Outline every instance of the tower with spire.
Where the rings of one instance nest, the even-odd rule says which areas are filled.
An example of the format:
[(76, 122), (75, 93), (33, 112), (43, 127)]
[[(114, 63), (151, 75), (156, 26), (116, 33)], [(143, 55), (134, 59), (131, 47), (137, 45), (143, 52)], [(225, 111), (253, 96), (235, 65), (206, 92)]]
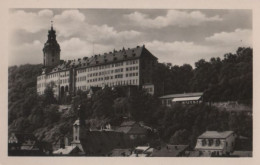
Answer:
[(51, 28), (48, 32), (48, 38), (45, 44), (44, 43), (43, 54), (43, 66), (46, 68), (51, 68), (56, 66), (59, 65), (60, 61), (60, 47), (56, 39), (56, 32), (53, 28), (53, 21), (51, 21)]

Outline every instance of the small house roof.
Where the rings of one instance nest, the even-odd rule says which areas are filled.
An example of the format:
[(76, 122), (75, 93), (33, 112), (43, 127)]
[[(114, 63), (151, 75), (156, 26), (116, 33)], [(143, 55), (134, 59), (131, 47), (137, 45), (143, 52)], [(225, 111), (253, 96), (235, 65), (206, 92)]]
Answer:
[(110, 153), (112, 154), (108, 155), (114, 157), (119, 156), (129, 156), (131, 153), (131, 149), (113, 149)]
[(67, 155), (71, 153), (72, 153), (73, 150), (79, 150), (80, 152), (80, 149), (76, 146), (65, 146), (65, 148), (61, 148), (55, 151), (53, 151), (53, 154), (58, 154)]
[(226, 131), (222, 132), (214, 131), (207, 131), (205, 132), (198, 137), (199, 138), (226, 138), (235, 132), (231, 131)]
[(135, 126), (137, 127), (133, 127), (126, 133), (128, 134), (132, 134), (137, 135), (140, 134), (138, 135), (143, 135), (147, 133), (147, 130), (144, 128), (140, 126)]
[(131, 129), (131, 127), (119, 127), (114, 131), (119, 132), (128, 133)]
[(139, 146), (135, 148), (135, 150), (139, 150), (144, 151), (148, 150), (150, 147), (148, 146)]
[(197, 96), (193, 97), (187, 97), (177, 98), (173, 98), (172, 101), (174, 102), (187, 101), (196, 101), (200, 100), (201, 96)]
[(165, 99), (176, 98), (191, 97), (202, 96), (203, 94), (203, 92), (197, 92), (195, 93), (187, 93), (177, 94), (173, 94), (165, 95), (158, 98), (162, 99)]
[(181, 152), (188, 148), (188, 145), (169, 145), (169, 144), (165, 146), (158, 150), (159, 149), (154, 149), (153, 153), (150, 155), (153, 157), (175, 157), (179, 155), (180, 153)]
[(137, 123), (134, 121), (124, 121), (123, 124), (122, 122), (120, 126), (123, 127), (128, 126), (132, 126)]

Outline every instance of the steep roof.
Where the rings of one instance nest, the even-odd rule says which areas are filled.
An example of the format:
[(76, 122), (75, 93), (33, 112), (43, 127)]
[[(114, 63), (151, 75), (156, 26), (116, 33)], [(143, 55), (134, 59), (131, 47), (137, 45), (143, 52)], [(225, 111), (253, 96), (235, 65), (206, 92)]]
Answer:
[(131, 149), (113, 149), (110, 153), (112, 154), (108, 155), (114, 157), (121, 156), (129, 156), (131, 153)]
[(114, 131), (119, 132), (128, 133), (131, 129), (131, 127), (129, 126), (125, 127), (119, 127)]
[(67, 155), (72, 153), (73, 152), (80, 152), (81, 150), (76, 146), (65, 146), (65, 148), (61, 148), (55, 151), (53, 151), (53, 154), (58, 154)]
[(122, 61), (140, 58), (144, 51), (147, 55), (148, 54), (153, 58), (158, 59), (148, 51), (145, 47), (146, 46), (138, 46), (134, 48), (130, 48), (126, 49), (124, 48), (121, 50), (117, 51), (115, 50), (107, 53), (95, 55), (90, 57), (85, 57), (67, 61), (59, 65), (52, 70), (52, 72), (57, 72), (55, 71), (63, 70), (75, 67), (78, 68), (82, 68), (101, 65), (106, 64), (118, 62), (122, 62)]
[(160, 99), (175, 98), (190, 97), (202, 96), (203, 94), (203, 92), (197, 92), (195, 93), (189, 93), (175, 94), (165, 95), (160, 97)]
[(120, 127), (121, 125), (121, 127), (126, 126), (132, 126), (137, 123), (134, 121), (123, 121), (125, 122), (121, 123)]
[(166, 145), (166, 146), (161, 148), (160, 150), (156, 149), (153, 152), (151, 156), (154, 157), (175, 157), (177, 156), (186, 149), (188, 148), (188, 145), (168, 145), (170, 144)]
[(131, 129), (126, 133), (128, 134), (132, 134), (137, 135), (140, 134), (138, 135), (143, 135), (147, 133), (147, 130), (144, 128), (140, 126), (135, 126), (131, 127)]
[(222, 132), (212, 131), (207, 131), (205, 132), (197, 138), (226, 138), (232, 134), (233, 133), (235, 132), (231, 131), (226, 131)]

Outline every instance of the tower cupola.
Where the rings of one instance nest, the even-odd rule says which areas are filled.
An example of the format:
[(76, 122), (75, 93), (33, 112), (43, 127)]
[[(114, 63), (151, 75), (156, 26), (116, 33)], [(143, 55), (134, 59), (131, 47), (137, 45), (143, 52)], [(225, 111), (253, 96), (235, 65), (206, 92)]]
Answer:
[(43, 54), (43, 63), (44, 67), (54, 67), (58, 65), (59, 65), (60, 61), (60, 46), (57, 41), (56, 38), (56, 32), (53, 28), (53, 21), (51, 21), (51, 28), (48, 32), (48, 38), (45, 44), (44, 43)]

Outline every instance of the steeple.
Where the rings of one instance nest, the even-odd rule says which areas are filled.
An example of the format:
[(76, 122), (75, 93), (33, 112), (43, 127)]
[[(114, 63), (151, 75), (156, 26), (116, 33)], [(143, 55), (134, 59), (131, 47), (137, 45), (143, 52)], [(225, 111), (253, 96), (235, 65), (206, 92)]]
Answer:
[(53, 21), (51, 19), (51, 30), (53, 30)]
[(60, 59), (60, 47), (56, 39), (56, 32), (53, 27), (53, 21), (51, 21), (51, 28), (48, 32), (48, 38), (45, 44), (44, 43), (43, 54), (43, 63), (44, 67), (54, 67), (58, 65), (59, 65)]

